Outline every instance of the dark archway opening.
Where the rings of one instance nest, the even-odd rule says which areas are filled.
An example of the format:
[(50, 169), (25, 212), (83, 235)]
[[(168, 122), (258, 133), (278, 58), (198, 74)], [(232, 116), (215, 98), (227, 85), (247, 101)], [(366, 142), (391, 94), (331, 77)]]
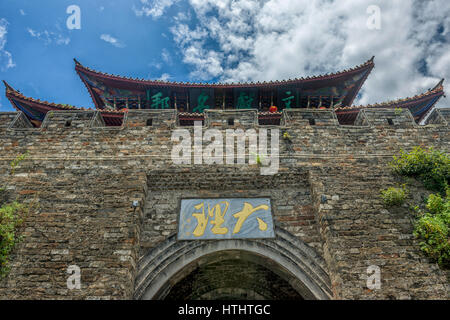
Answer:
[(289, 283), (289, 273), (280, 266), (267, 258), (248, 252), (236, 250), (228, 250), (207, 255), (186, 266), (170, 279), (160, 294), (160, 298), (168, 300), (303, 300), (302, 296)]
[[(195, 277), (195, 273), (201, 274), (206, 266), (221, 266), (227, 264), (227, 261), (243, 261), (253, 268), (263, 267), (268, 270), (261, 269), (267, 276), (263, 278), (258, 278), (247, 282), (252, 284), (243, 288), (229, 284), (222, 288), (218, 286), (209, 288), (202, 293), (197, 294), (198, 299), (208, 299), (214, 295), (216, 299), (229, 298), (243, 298), (239, 292), (247, 292), (247, 296), (259, 286), (253, 284), (263, 279), (276, 279), (271, 287), (273, 293), (277, 283), (282, 284), (287, 283), (298, 293), (298, 297), (308, 300), (315, 299), (330, 299), (332, 295), (330, 279), (324, 268), (326, 263), (315, 251), (300, 240), (281, 228), (275, 227), (276, 238), (272, 239), (240, 239), (209, 241), (178, 241), (175, 233), (139, 259), (137, 267), (134, 295), (135, 299), (154, 300), (162, 300), (169, 297), (184, 297), (188, 299), (189, 295), (182, 295), (183, 291), (187, 292), (192, 291), (192, 283), (187, 276)], [(239, 274), (241, 280), (247, 278), (248, 269), (241, 270), (234, 262), (233, 272), (226, 275)], [(263, 293), (255, 292), (254, 296), (260, 295), (264, 298), (281, 299), (279, 295), (269, 294), (259, 291)], [(227, 270), (221, 269), (219, 275)]]

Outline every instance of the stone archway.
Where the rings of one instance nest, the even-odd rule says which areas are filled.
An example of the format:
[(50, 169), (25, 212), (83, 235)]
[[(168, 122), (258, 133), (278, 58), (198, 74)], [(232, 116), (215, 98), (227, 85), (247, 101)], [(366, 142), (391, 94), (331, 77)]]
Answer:
[(170, 279), (157, 295), (157, 298), (168, 300), (200, 300), (204, 299), (213, 300), (301, 300), (304, 299), (291, 284), (294, 278), (279, 265), (267, 258), (248, 251), (238, 250), (225, 250), (205, 255), (186, 266)]
[[(135, 283), (135, 299), (156, 299), (188, 297), (193, 298), (227, 298), (227, 292), (236, 296), (240, 292), (254, 299), (266, 298), (273, 299), (274, 297), (270, 295), (270, 287), (266, 291), (253, 287), (240, 287), (235, 285), (221, 286), (199, 289), (195, 296), (189, 295), (174, 296), (172, 289), (187, 279), (194, 272), (200, 272), (204, 266), (214, 263), (219, 266), (223, 265), (223, 261), (242, 261), (257, 268), (278, 277), (280, 285), (292, 293), (292, 288), (302, 299), (330, 299), (332, 295), (329, 277), (325, 270), (325, 264), (322, 258), (314, 250), (296, 237), (281, 228), (275, 227), (276, 238), (272, 239), (204, 241), (177, 241), (175, 234), (153, 249), (139, 261), (138, 272)], [(254, 295), (248, 294), (254, 290)]]

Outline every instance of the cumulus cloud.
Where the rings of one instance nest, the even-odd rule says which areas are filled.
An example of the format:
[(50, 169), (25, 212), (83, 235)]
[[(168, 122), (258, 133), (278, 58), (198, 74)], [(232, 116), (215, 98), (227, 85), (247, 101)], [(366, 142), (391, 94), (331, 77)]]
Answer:
[(170, 74), (167, 73), (163, 73), (158, 80), (164, 81), (168, 81), (171, 77)]
[(8, 22), (4, 19), (0, 19), (0, 70), (5, 71), (10, 68), (11, 68), (15, 67), (15, 63), (14, 63), (12, 58), (12, 54), (5, 49), (7, 41), (7, 30)]
[(141, 4), (139, 8), (134, 7), (133, 5), (133, 10), (138, 17), (144, 16), (151, 16), (154, 18), (158, 18), (162, 16), (167, 8), (171, 7), (174, 3), (178, 2), (178, 0), (140, 0)]
[(70, 38), (66, 37), (59, 33), (57, 33), (50, 31), (45, 30), (41, 32), (33, 30), (34, 29), (28, 28), (27, 29), (28, 33), (33, 37), (43, 41), (46, 45), (48, 45), (52, 43), (54, 43), (58, 45), (68, 45), (70, 42)]
[(102, 34), (100, 37), (100, 39), (118, 48), (122, 48), (126, 46), (116, 38), (115, 38), (108, 34)]
[[(191, 66), (192, 70), (191, 76), (200, 80), (241, 81), (256, 81), (279, 80), (338, 71), (361, 64), (374, 55), (376, 67), (366, 82), (356, 103), (365, 104), (411, 96), (423, 92), (437, 84), (441, 78), (450, 78), (450, 2), (446, 0), (404, 0), (400, 1), (380, 0), (375, 2), (381, 11), (380, 30), (367, 28), (367, 22), (372, 16), (366, 9), (374, 4), (374, 0), (344, 1), (273, 0), (188, 0), (197, 19), (188, 23), (181, 19), (175, 19), (171, 31), (183, 57), (183, 62)], [(448, 99), (440, 103), (450, 105)]]

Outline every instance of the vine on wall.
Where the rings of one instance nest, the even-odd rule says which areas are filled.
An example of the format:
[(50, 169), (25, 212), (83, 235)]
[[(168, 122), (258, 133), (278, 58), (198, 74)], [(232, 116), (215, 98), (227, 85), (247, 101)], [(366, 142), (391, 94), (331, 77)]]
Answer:
[(420, 147), (416, 147), (409, 153), (401, 151), (399, 156), (395, 158), (390, 164), (395, 174), (402, 176), (412, 177), (422, 182), (427, 189), (436, 193), (430, 195), (426, 201), (425, 210), (420, 210), (418, 205), (414, 207), (414, 213), (416, 218), (414, 234), (420, 241), (421, 250), (433, 261), (437, 262), (442, 268), (450, 269), (450, 190), (449, 186), (450, 182), (450, 156), (444, 152), (439, 151), (432, 148), (424, 149)]
[[(14, 248), (22, 239), (20, 235), (21, 228), (34, 203), (28, 204), (19, 203), (17, 200), (10, 203), (6, 200), (5, 194), (6, 190), (6, 186), (0, 187), (0, 280), (7, 275), (10, 269), (9, 264), (9, 257)], [(10, 175), (14, 174), (17, 167), (28, 156), (28, 152), (16, 157), (10, 164)]]

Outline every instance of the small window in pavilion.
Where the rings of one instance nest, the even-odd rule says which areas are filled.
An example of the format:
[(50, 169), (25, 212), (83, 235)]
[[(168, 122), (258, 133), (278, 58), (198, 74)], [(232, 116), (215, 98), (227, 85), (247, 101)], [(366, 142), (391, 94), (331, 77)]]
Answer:
[(152, 118), (150, 118), (146, 120), (146, 126), (152, 126)]

